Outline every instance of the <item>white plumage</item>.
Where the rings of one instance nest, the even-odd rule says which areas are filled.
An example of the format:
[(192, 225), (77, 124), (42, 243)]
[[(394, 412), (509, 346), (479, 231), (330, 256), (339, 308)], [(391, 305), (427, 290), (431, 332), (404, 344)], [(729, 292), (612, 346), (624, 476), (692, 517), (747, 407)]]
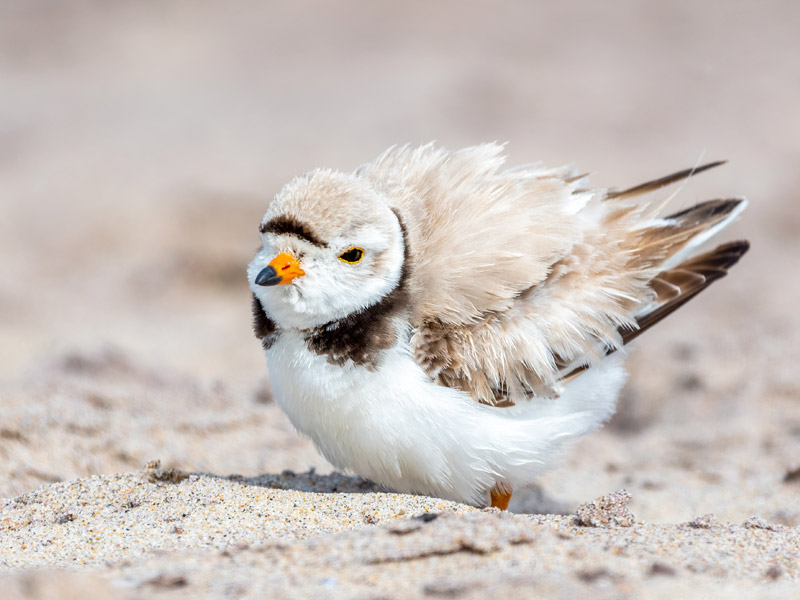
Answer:
[(571, 172), (534, 166), (502, 171), (501, 147), (492, 144), (451, 152), (431, 146), (394, 148), (350, 174), (318, 169), (291, 182), (274, 198), (262, 222), (263, 246), (249, 267), (256, 335), (262, 339), (277, 400), (298, 430), (310, 437), (330, 463), (400, 491), (422, 493), (479, 505), (506, 505), (512, 489), (529, 483), (545, 471), (564, 442), (592, 431), (610, 417), (625, 377), (618, 348), (725, 274), (747, 248), (746, 242), (734, 242), (692, 258), (697, 246), (725, 227), (745, 207), (742, 200), (713, 200), (664, 218), (653, 214), (653, 206), (637, 196), (692, 174), (688, 170), (622, 192), (581, 188)]

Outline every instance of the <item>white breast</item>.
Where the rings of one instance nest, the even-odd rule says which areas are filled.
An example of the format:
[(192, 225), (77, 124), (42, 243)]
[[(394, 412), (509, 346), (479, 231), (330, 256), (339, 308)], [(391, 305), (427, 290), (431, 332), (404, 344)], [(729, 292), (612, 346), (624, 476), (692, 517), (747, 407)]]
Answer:
[(490, 489), (501, 481), (515, 488), (529, 483), (542, 474), (557, 455), (561, 443), (595, 429), (612, 414), (616, 397), (625, 380), (620, 358), (613, 355), (571, 383), (558, 399), (538, 399), (510, 408), (495, 408), (478, 404), (465, 393), (433, 383), (400, 345), (387, 351), (378, 369), (372, 370), (348, 363), (344, 366), (330, 364), (325, 357), (309, 351), (300, 332), (285, 330), (267, 353), (271, 381), (279, 403), (299, 431), (309, 436), (324, 456), (337, 468), (354, 472), (401, 492), (421, 493), (477, 505), (487, 505)]

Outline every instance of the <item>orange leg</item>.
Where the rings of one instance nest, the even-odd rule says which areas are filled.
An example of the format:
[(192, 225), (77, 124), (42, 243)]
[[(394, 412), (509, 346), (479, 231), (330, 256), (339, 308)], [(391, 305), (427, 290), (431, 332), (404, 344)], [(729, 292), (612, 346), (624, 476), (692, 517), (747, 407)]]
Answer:
[(507, 510), (512, 494), (512, 490), (508, 487), (502, 487), (494, 486), (491, 491), (491, 506), (503, 510)]

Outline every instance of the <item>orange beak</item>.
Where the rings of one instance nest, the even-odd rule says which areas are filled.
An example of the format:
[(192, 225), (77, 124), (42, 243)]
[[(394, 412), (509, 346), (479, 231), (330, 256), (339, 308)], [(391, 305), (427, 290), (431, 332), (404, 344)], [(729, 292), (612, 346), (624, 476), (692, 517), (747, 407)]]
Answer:
[(297, 277), (305, 275), (296, 258), (288, 253), (281, 253), (274, 258), (256, 277), (255, 284), (265, 286), (282, 285), (287, 284)]

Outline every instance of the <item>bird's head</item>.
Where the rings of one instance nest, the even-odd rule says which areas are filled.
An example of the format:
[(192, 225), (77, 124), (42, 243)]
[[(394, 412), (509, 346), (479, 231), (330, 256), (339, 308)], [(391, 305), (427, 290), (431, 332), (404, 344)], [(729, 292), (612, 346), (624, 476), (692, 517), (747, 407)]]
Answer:
[(404, 264), (404, 233), (399, 219), (373, 185), (359, 176), (326, 170), (317, 170), (294, 180), (284, 187), (270, 205), (261, 223), (262, 246), (247, 269), (250, 287), (270, 317), (282, 328), (310, 329), (338, 320), (375, 304), (398, 285)]

